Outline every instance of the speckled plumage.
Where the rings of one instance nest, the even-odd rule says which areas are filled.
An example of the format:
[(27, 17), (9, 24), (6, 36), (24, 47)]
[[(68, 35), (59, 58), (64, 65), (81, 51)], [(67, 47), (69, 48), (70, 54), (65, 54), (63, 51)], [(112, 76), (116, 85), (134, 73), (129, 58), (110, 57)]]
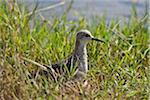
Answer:
[[(76, 75), (77, 77), (81, 77), (85, 75), (85, 74), (88, 70), (88, 66), (87, 53), (86, 47), (88, 42), (91, 40), (94, 40), (104, 42), (101, 40), (97, 39), (93, 38), (93, 37), (89, 31), (87, 30), (83, 30), (79, 31), (76, 35), (76, 39), (75, 48), (72, 54), (66, 59), (59, 62), (55, 63), (51, 65), (53, 70), (57, 73), (60, 73), (64, 71), (65, 69), (65, 65), (70, 72), (71, 68), (71, 67), (75, 67), (76, 66), (77, 73)], [(46, 73), (47, 75), (47, 72)]]

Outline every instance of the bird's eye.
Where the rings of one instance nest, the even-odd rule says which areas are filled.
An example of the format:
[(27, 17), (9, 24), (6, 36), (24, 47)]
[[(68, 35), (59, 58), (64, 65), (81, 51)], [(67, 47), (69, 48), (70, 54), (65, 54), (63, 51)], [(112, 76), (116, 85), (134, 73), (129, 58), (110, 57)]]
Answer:
[(86, 34), (85, 37), (90, 37), (90, 35)]

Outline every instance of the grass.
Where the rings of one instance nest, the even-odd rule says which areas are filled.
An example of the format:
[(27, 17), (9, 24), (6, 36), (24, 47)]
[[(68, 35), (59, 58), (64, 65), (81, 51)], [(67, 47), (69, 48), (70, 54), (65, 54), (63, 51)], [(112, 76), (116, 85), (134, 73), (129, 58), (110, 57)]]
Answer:
[[(29, 15), (27, 9), (21, 4), (13, 3), (15, 4), (10, 4), (6, 1), (1, 1), (0, 6), (0, 99), (4, 100), (15, 99), (25, 99), (23, 100), (32, 99), (70, 99), (123, 99), (148, 100), (150, 93), (150, 83), (149, 54), (150, 49), (149, 46), (148, 19), (148, 14), (144, 14), (146, 15), (140, 19), (137, 18), (136, 9), (133, 10), (133, 14), (128, 22), (122, 22), (124, 26), (121, 26), (119, 21), (113, 20), (106, 26), (105, 18), (97, 19), (93, 19), (93, 23), (89, 23), (83, 18), (76, 20), (78, 21), (72, 22), (67, 20), (66, 13), (61, 18), (57, 18), (52, 22), (46, 19), (42, 20), (37, 19), (34, 13), (36, 9), (34, 9), (33, 13)], [(85, 28), (91, 31), (95, 37), (99, 38), (103, 38), (106, 42), (106, 44), (96, 43), (98, 42), (89, 42), (88, 47), (89, 71), (84, 79), (79, 82), (75, 82), (70, 80), (70, 78), (64, 81), (63, 75), (59, 80), (55, 82), (51, 80), (47, 80), (45, 77), (38, 74), (38, 71), (40, 71), (43, 64), (49, 64), (57, 61), (67, 57), (72, 51), (74, 46), (75, 39), (75, 35), (74, 33), (83, 28)], [(36, 74), (36, 78), (29, 78), (32, 74)], [(33, 28), (30, 28), (31, 23), (33, 23)]]

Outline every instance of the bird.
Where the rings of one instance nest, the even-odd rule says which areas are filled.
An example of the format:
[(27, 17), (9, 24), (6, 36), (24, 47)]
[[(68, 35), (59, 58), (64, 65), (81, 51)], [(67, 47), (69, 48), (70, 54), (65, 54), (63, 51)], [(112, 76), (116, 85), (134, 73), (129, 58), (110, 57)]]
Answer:
[[(66, 70), (66, 67), (68, 71), (71, 71), (71, 69), (75, 69), (76, 70), (76, 74), (75, 77), (79, 78), (85, 76), (85, 75), (88, 71), (89, 67), (88, 69), (88, 63), (87, 48), (86, 50), (87, 44), (91, 41), (96, 41), (105, 43), (105, 41), (100, 39), (94, 38), (94, 37), (89, 30), (83, 29), (79, 31), (76, 34), (76, 38), (75, 47), (72, 53), (65, 59), (60, 61), (50, 65), (52, 66), (47, 68), (50, 70), (52, 70), (50, 74), (51, 76), (53, 72), (60, 73)], [(45, 72), (46, 76), (48, 74), (47, 71)]]

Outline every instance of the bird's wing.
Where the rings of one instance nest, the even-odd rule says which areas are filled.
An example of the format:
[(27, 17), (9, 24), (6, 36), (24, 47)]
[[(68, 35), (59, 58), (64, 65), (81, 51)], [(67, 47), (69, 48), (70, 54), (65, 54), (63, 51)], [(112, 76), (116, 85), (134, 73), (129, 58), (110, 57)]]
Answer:
[(63, 70), (64, 71), (66, 67), (70, 72), (72, 66), (73, 68), (75, 66), (77, 61), (77, 57), (75, 55), (71, 55), (71, 56), (64, 60), (60, 62), (58, 62), (54, 64), (52, 64), (52, 68), (57, 72)]

